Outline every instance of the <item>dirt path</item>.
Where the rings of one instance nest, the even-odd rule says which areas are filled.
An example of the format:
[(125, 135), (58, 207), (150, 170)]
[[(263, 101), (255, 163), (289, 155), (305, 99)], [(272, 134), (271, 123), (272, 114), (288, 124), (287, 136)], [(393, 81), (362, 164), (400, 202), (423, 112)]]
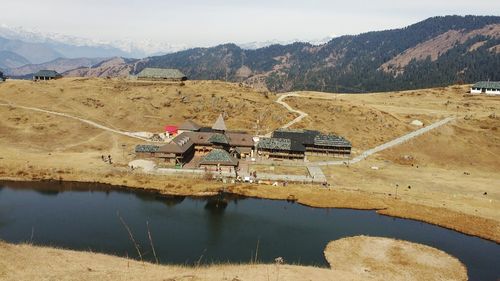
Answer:
[(113, 133), (122, 135), (133, 138), (139, 139), (145, 141), (149, 141), (148, 139), (137, 136), (132, 133), (110, 128), (89, 120), (64, 113), (46, 110), (34, 107), (30, 107), (12, 104), (6, 103), (0, 103), (0, 106), (10, 107), (23, 109), (28, 110), (45, 113), (59, 116), (76, 120), (90, 125), (97, 128), (108, 131)]
[(407, 134), (388, 142), (371, 149), (365, 151), (358, 156), (350, 160), (346, 161), (332, 161), (316, 162), (310, 164), (312, 165), (326, 166), (329, 165), (342, 165), (346, 163), (353, 164), (357, 163), (365, 159), (374, 154), (401, 144), (425, 133), (440, 127), (456, 119), (455, 117), (448, 117), (444, 119), (430, 125)]
[(289, 111), (293, 113), (299, 114), (299, 116), (293, 120), (286, 124), (281, 127), (282, 128), (288, 128), (295, 124), (299, 122), (304, 118), (308, 116), (308, 114), (302, 111), (294, 109), (289, 105), (285, 102), (282, 100), (289, 97), (301, 97), (301, 95), (295, 92), (291, 92), (293, 93), (289, 93), (281, 95), (275, 102), (283, 106)]
[[(344, 160), (328, 161), (309, 163), (304, 163), (305, 166), (322, 166), (335, 165), (354, 164), (359, 162), (378, 152), (394, 147), (423, 134), (440, 127), (456, 119), (456, 117), (448, 117), (430, 125), (407, 134), (371, 149), (365, 151), (358, 156), (350, 160)], [(280, 95), (276, 102), (276, 103), (280, 104), (290, 111), (290, 112), (299, 114), (299, 116), (290, 122), (280, 128), (287, 128), (299, 122), (304, 118), (308, 116), (308, 114), (302, 111), (294, 109), (288, 104), (282, 100), (289, 97), (317, 98), (313, 96), (305, 96), (295, 92)], [(328, 97), (316, 97), (322, 99), (328, 99)], [(337, 97), (336, 96), (331, 98), (333, 99)], [(271, 133), (267, 134), (270, 136)]]

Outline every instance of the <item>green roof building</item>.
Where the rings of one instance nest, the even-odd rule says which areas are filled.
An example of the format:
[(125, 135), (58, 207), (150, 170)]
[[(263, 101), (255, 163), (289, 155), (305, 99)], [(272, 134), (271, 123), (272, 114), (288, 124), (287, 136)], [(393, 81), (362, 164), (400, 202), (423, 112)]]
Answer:
[(58, 71), (52, 70), (41, 70), (33, 74), (33, 80), (36, 81), (44, 81), (57, 79), (62, 78), (62, 75), (57, 72)]
[(137, 79), (142, 80), (168, 81), (183, 81), (187, 80), (187, 78), (182, 72), (177, 69), (150, 68), (145, 68), (137, 75)]
[(208, 141), (213, 144), (225, 145), (229, 145), (230, 144), (230, 140), (226, 135), (218, 133), (215, 133), (210, 137)]
[(489, 95), (500, 95), (500, 82), (498, 81), (480, 81), (482, 82), (478, 82), (471, 87), (470, 93), (473, 94), (479, 94), (483, 93)]
[(200, 167), (209, 166), (226, 166), (235, 167), (239, 164), (238, 160), (233, 157), (226, 151), (222, 149), (214, 149), (209, 153), (202, 158), (200, 162)]

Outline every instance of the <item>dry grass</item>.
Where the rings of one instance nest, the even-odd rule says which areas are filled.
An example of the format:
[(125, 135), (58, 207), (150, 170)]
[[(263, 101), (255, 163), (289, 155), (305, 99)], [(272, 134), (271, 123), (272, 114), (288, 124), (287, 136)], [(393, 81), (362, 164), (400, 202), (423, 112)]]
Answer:
[[(397, 216), (418, 219), (500, 242), (500, 191), (495, 187), (500, 186), (500, 129), (500, 111), (500, 97), (464, 96), (467, 87), (463, 86), (382, 94), (350, 95), (304, 92), (305, 97), (292, 97), (285, 100), (293, 106), (310, 114), (298, 126), (341, 134), (352, 140), (356, 153), (416, 129), (408, 124), (417, 118), (426, 124), (450, 115), (459, 117), (456, 121), (404, 144), (376, 155), (351, 167), (323, 167), (324, 171), (333, 189), (324, 189), (308, 186), (289, 186), (285, 189), (266, 186), (242, 185), (229, 187), (235, 193), (266, 198), (286, 199), (291, 194), (302, 203), (318, 207), (336, 207), (370, 209), (386, 209), (382, 212)], [(261, 125), (267, 129), (275, 128), (294, 118), (282, 107), (272, 102), (274, 98), (237, 85), (219, 82), (192, 81), (183, 86), (166, 83), (133, 82), (116, 79), (64, 79), (45, 83), (34, 83), (27, 81), (9, 81), (0, 85), (0, 102), (9, 102), (69, 113), (127, 131), (159, 131), (165, 123), (180, 123), (185, 118), (192, 118), (209, 125), (222, 110), (228, 113), (227, 123), (230, 128), (252, 130), (255, 118), (266, 117)], [(100, 130), (70, 119), (0, 106), (0, 178), (24, 180), (55, 179), (104, 183), (157, 190), (167, 194), (200, 195), (216, 192), (223, 184), (197, 179), (152, 176), (128, 171), (125, 165), (133, 159), (133, 147), (141, 141)], [(276, 167), (274, 173), (303, 173), (303, 168)], [(101, 161), (101, 155), (112, 155), (114, 164), (110, 165)], [(396, 185), (400, 186), (398, 200), (394, 200)], [(262, 172), (268, 172), (269, 167), (261, 166)], [(182, 102), (183, 96), (187, 97), (188, 102)]]
[[(183, 87), (176, 83), (152, 82), (141, 82), (117, 79), (99, 79), (66, 78), (55, 81), (35, 83), (28, 81), (9, 81), (0, 85), (0, 102), (36, 107), (70, 114), (76, 116), (86, 118), (109, 127), (129, 131), (140, 131), (161, 132), (165, 124), (180, 124), (186, 119), (192, 119), (202, 124), (211, 126), (220, 113), (225, 113), (227, 126), (233, 130), (250, 130), (255, 132), (256, 119), (260, 119), (260, 129), (267, 132), (294, 118), (281, 106), (271, 102), (272, 96), (268, 99), (264, 94), (235, 84), (212, 81), (187, 81)], [(8, 119), (2, 119), (2, 127), (10, 129), (22, 129), (25, 138), (47, 139), (49, 134), (58, 134), (65, 139), (58, 139), (58, 144), (65, 143), (79, 137), (95, 136), (99, 131), (95, 129), (86, 130), (84, 125), (79, 124), (75, 121), (65, 120), (59, 117), (36, 115), (24, 110), (2, 108), (2, 115), (9, 115)], [(21, 137), (15, 134), (12, 139)]]
[(256, 165), (250, 165), (249, 170), (252, 171), (256, 171), (258, 176), (259, 173), (275, 174), (286, 175), (298, 175), (305, 176), (309, 175), (308, 171), (306, 167), (292, 166), (270, 165), (260, 165), (254, 164)]
[(229, 280), (252, 281), (285, 280), (294, 281), (303, 280), (306, 276), (312, 280), (360, 280), (356, 275), (349, 272), (331, 270), (326, 268), (309, 267), (290, 265), (264, 265), (260, 264), (240, 265), (218, 265), (191, 267), (168, 265), (158, 265), (100, 254), (32, 246), (28, 245), (11, 245), (0, 242), (0, 279), (5, 281), (44, 280), (145, 280), (191, 281), (200, 280)]
[(372, 280), (457, 280), (467, 280), (467, 271), (464, 265), (457, 259), (437, 249), (427, 246), (399, 240), (395, 240), (387, 238), (359, 236), (346, 238), (330, 242), (325, 250), (325, 255), (332, 268), (354, 272), (361, 278)]
[[(466, 280), (466, 271), (462, 264), (456, 259), (436, 249), (403, 241), (396, 241), (384, 238), (355, 237), (332, 242), (325, 251), (328, 261), (333, 265), (332, 269), (307, 266), (268, 264), (228, 265), (223, 264), (193, 267), (168, 265), (158, 265), (101, 254), (74, 251), (26, 245), (13, 245), (0, 242), (0, 280), (7, 280), (124, 280), (209, 280), (272, 281), (285, 280), (289, 281), (316, 280), (364, 280), (373, 278), (380, 280)], [(437, 271), (440, 279), (435, 279)], [(362, 271), (368, 267), (370, 272)]]

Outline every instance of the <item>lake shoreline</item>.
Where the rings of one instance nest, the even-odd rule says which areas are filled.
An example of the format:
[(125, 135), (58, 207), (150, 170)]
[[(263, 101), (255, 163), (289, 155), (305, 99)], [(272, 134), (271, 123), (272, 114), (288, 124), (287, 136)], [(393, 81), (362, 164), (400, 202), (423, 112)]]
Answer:
[[(49, 177), (40, 179), (36, 178), (32, 179), (20, 177), (0, 177), (0, 181), (11, 182), (39, 182), (68, 184), (73, 183), (83, 183), (109, 186), (111, 190), (127, 190), (133, 192), (144, 192), (167, 196), (181, 196), (202, 197), (215, 196), (221, 191), (240, 196), (252, 198), (275, 200), (289, 200), (312, 208), (328, 208), (376, 211), (378, 214), (396, 218), (416, 220), (448, 229), (470, 236), (488, 240), (500, 244), (500, 226), (496, 221), (489, 219), (456, 212), (448, 209), (415, 204), (392, 198), (381, 198), (381, 196), (357, 191), (350, 191), (321, 188), (317, 186), (308, 186), (292, 185), (285, 187), (274, 187), (265, 185), (249, 184), (226, 184), (198, 179), (195, 186), (186, 186), (189, 181), (169, 187), (161, 188), (157, 185), (144, 182), (140, 186), (133, 184), (121, 184), (114, 178), (108, 178), (104, 180), (92, 180), (81, 178), (74, 180), (67, 178), (63, 180)], [(206, 188), (199, 187), (200, 184)]]
[[(333, 241), (324, 247), (324, 255), (330, 266), (326, 268), (311, 266), (292, 265), (284, 263), (264, 264), (257, 261), (244, 264), (218, 264), (189, 266), (168, 264), (155, 264), (106, 254), (23, 244), (11, 244), (0, 241), (0, 277), (10, 280), (31, 280), (43, 278), (53, 280), (69, 280), (68, 276), (82, 280), (175, 280), (189, 276), (190, 280), (281, 280), (298, 281), (307, 278), (313, 280), (364, 280), (384, 277), (383, 280), (400, 280), (411, 271), (411, 278), (406, 280), (428, 280), (438, 272), (440, 276), (450, 280), (467, 280), (467, 270), (463, 263), (453, 256), (434, 248), (400, 240), (378, 237), (356, 236)], [(358, 262), (348, 265), (342, 264), (342, 268), (336, 267), (336, 262), (341, 262), (344, 257), (352, 260), (353, 258)], [(369, 249), (383, 254), (373, 258), (370, 252), (363, 251), (367, 246), (367, 240)], [(346, 249), (332, 251), (333, 246), (347, 245)], [(370, 256), (370, 263), (364, 264), (367, 252)], [(439, 263), (427, 263), (428, 258)], [(359, 249), (357, 253), (352, 251), (353, 247)], [(415, 261), (408, 264), (408, 260)]]

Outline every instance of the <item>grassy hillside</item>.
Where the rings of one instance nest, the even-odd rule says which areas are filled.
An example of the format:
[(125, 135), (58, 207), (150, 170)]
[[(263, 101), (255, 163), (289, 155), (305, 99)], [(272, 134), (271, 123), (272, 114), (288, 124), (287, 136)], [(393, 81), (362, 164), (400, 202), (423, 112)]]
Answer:
[[(500, 190), (498, 190), (500, 161), (500, 97), (476, 96), (467, 95), (467, 86), (360, 95), (302, 92), (282, 100), (291, 106), (309, 114), (293, 128), (308, 128), (337, 133), (352, 141), (354, 155), (420, 128), (409, 124), (414, 120), (420, 120), (426, 125), (449, 116), (456, 116), (454, 121), (403, 144), (376, 154), (357, 164), (321, 167), (333, 189), (301, 185), (278, 188), (262, 185), (229, 185), (230, 191), (243, 195), (277, 199), (285, 199), (292, 194), (301, 203), (317, 207), (331, 207), (381, 209), (386, 214), (422, 220), (497, 241), (500, 228)], [(276, 103), (277, 96), (235, 84), (210, 81), (188, 81), (183, 87), (179, 83), (141, 82), (122, 79), (76, 78), (65, 78), (51, 82), (9, 81), (0, 84), (0, 103), (33, 107), (64, 113), (90, 120), (114, 129), (131, 132), (145, 131), (161, 132), (165, 124), (178, 124), (189, 117), (205, 125), (211, 125), (220, 113), (225, 113), (228, 127), (235, 130), (257, 131), (256, 120), (260, 120), (260, 133), (264, 133), (287, 123), (297, 116)], [(133, 148), (144, 141), (103, 130), (73, 119), (11, 106), (0, 106), (0, 178), (19, 179), (60, 179), (78, 181), (97, 181), (110, 184), (152, 189), (169, 194), (201, 195), (216, 191), (221, 187), (220, 183), (145, 174), (139, 171), (131, 173), (127, 165), (134, 157)], [(101, 155), (113, 156), (113, 165), (102, 162)], [(285, 163), (276, 162), (277, 170), (287, 171)], [(398, 200), (394, 200), (395, 186), (399, 186)], [(309, 157), (311, 162), (324, 159)]]
[(145, 67), (170, 67), (182, 69), (191, 79), (217, 79), (229, 81), (245, 81), (251, 84), (263, 84), (271, 91), (312, 90), (338, 92), (362, 92), (425, 88), (479, 80), (500, 80), (500, 17), (461, 16), (448, 16), (431, 18), (422, 22), (400, 29), (366, 33), (354, 36), (344, 36), (336, 38), (321, 46), (315, 46), (305, 43), (296, 43), (284, 46), (276, 45), (254, 50), (244, 50), (233, 44), (228, 44), (210, 48), (199, 48), (146, 59), (139, 63), (136, 72)]
[[(104, 79), (72, 78), (65, 78), (61, 80), (39, 83), (17, 80), (9, 81), (0, 85), (0, 103), (9, 103), (32, 106), (64, 113), (88, 119), (111, 128), (135, 132), (142, 131), (161, 132), (166, 124), (180, 124), (186, 119), (192, 119), (203, 125), (211, 126), (221, 112), (225, 114), (227, 126), (233, 130), (247, 130), (256, 132), (256, 120), (260, 119), (260, 131), (269, 131), (294, 118), (284, 108), (272, 102), (273, 97), (236, 84), (207, 81), (187, 81), (183, 87), (177, 83), (147, 82), (137, 82), (119, 79), (108, 80)], [(0, 107), (0, 113), (5, 117), (0, 123), (3, 132), (11, 132), (7, 134), (2, 134), (2, 141), (24, 143), (31, 149), (35, 148), (47, 151), (80, 142), (82, 138), (98, 136), (100, 131), (83, 123), (45, 114), (34, 114), (30, 111)], [(102, 136), (100, 144), (107, 148), (105, 137)], [(81, 151), (78, 146), (71, 146), (71, 150)]]

